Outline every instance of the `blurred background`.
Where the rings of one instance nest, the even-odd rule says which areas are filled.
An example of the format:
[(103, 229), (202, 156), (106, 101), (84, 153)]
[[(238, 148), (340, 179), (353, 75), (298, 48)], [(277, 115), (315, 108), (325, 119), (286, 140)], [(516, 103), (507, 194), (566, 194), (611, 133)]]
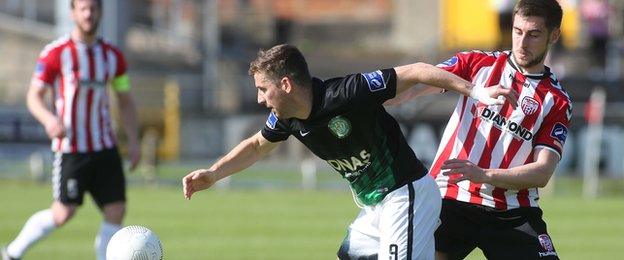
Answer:
[[(129, 177), (131, 185), (146, 187), (178, 187), (182, 176), (199, 167), (207, 167), (222, 154), (263, 127), (268, 111), (257, 103), (253, 80), (247, 73), (249, 63), (260, 49), (283, 43), (297, 44), (307, 58), (312, 74), (323, 79), (421, 61), (437, 65), (458, 51), (473, 50), (506, 50), (511, 48), (511, 10), (515, 1), (507, 0), (134, 0), (104, 0), (104, 15), (100, 27), (101, 35), (121, 48), (126, 55), (134, 94), (138, 104), (143, 155), (141, 167)], [(552, 180), (542, 193), (553, 196), (613, 199), (621, 207), (624, 190), (624, 68), (624, 0), (559, 0), (565, 11), (561, 39), (551, 51), (546, 63), (555, 73), (573, 100), (574, 110), (564, 155)], [(48, 42), (71, 31), (73, 24), (69, 16), (69, 0), (0, 0), (0, 182), (21, 185), (50, 182), (52, 155), (44, 129), (29, 113), (25, 104), (25, 94), (39, 53)], [(244, 173), (218, 183), (221, 188), (297, 189), (306, 190), (346, 190), (347, 186), (324, 162), (314, 158), (295, 138), (290, 138), (277, 151)], [(388, 108), (399, 120), (410, 145), (425, 164), (429, 166), (435, 155), (442, 132), (458, 98), (457, 94), (448, 94), (419, 98), (401, 106)], [(121, 127), (117, 127), (122, 153), (125, 147)]]

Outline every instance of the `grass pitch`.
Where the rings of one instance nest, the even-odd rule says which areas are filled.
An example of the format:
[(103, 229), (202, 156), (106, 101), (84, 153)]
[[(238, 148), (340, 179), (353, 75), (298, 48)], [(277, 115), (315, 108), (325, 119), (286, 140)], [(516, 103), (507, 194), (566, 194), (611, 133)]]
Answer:
[[(254, 190), (219, 190), (199, 193), (190, 201), (184, 201), (180, 187), (167, 186), (159, 187), (131, 187), (129, 191), (129, 206), (125, 225), (134, 224), (148, 226), (159, 235), (164, 245), (165, 259), (335, 259), (335, 253), (345, 234), (346, 228), (358, 212), (348, 191)], [(562, 259), (620, 259), (624, 252), (624, 198), (604, 198), (594, 201), (585, 201), (574, 196), (542, 198), (542, 206), (551, 236)], [(101, 218), (90, 199), (86, 198), (85, 204), (72, 221), (66, 226), (58, 230), (26, 254), (25, 259), (94, 259), (93, 240)], [(51, 195), (50, 184), (34, 184), (29, 182), (0, 180), (0, 243), (6, 243), (15, 236), (31, 213), (49, 206)], [(473, 252), (468, 259), (483, 259), (481, 252)]]

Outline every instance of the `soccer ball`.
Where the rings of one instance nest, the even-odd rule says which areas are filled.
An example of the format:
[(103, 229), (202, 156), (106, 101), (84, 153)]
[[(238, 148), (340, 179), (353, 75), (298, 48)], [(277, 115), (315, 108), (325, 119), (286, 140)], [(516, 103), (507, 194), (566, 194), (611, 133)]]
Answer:
[(108, 243), (106, 253), (106, 260), (162, 260), (163, 256), (163, 252), (162, 245), (157, 235), (146, 227), (140, 226), (132, 225), (123, 228), (116, 232)]

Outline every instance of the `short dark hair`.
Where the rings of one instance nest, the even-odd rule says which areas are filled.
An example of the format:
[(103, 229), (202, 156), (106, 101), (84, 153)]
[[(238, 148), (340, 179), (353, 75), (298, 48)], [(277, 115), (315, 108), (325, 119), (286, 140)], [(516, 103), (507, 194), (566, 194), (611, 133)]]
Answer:
[(557, 0), (520, 0), (515, 6), (513, 12), (514, 20), (516, 14), (523, 16), (533, 16), (542, 17), (545, 21), (546, 27), (550, 32), (556, 28), (560, 28), (562, 19), (563, 13), (562, 9)]
[[(102, 8), (102, 0), (95, 0), (96, 3), (97, 1), (98, 7)], [(74, 4), (75, 0), (70, 0), (70, 7), (73, 9), (75, 5)]]
[(273, 47), (267, 50), (260, 50), (256, 59), (250, 63), (249, 74), (252, 76), (257, 73), (264, 73), (271, 81), (276, 82), (286, 76), (299, 85), (308, 85), (311, 81), (311, 76), (309, 72), (307, 63), (302, 53), (294, 46), (287, 44), (282, 44)]

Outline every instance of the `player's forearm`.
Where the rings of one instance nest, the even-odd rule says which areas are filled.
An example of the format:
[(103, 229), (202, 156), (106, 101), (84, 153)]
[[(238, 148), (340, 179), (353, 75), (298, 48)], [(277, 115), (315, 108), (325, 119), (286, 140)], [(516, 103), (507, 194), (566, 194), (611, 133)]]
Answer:
[(423, 63), (417, 63), (397, 68), (397, 75), (400, 75), (398, 71), (402, 69), (406, 71), (402, 73), (404, 79), (406, 79), (403, 84), (399, 84), (399, 89), (397, 90), (397, 94), (418, 83), (420, 83), (431, 86), (457, 92), (463, 95), (469, 96), (472, 88), (473, 84), (454, 74), (429, 64)]
[(125, 94), (129, 96), (120, 97), (119, 102), (121, 115), (121, 119), (123, 123), (123, 127), (127, 138), (130, 144), (139, 144), (138, 134), (137, 109), (133, 98), (130, 97), (129, 94)]
[(554, 171), (554, 167), (550, 167), (549, 165), (536, 162), (508, 169), (487, 169), (486, 174), (488, 177), (488, 183), (498, 187), (513, 190), (520, 190), (530, 188), (540, 188), (546, 186)]
[(258, 139), (260, 133), (257, 134), (245, 140), (239, 144), (222, 158), (210, 167), (210, 170), (213, 171), (217, 178), (219, 180), (241, 171), (249, 167), (259, 160), (264, 156), (269, 153), (272, 147), (264, 147)]
[(27, 94), (27, 106), (31, 114), (43, 125), (44, 125), (48, 122), (56, 117), (50, 110), (47, 106), (44, 100), (44, 94), (45, 92), (37, 87), (32, 87), (32, 85)]

